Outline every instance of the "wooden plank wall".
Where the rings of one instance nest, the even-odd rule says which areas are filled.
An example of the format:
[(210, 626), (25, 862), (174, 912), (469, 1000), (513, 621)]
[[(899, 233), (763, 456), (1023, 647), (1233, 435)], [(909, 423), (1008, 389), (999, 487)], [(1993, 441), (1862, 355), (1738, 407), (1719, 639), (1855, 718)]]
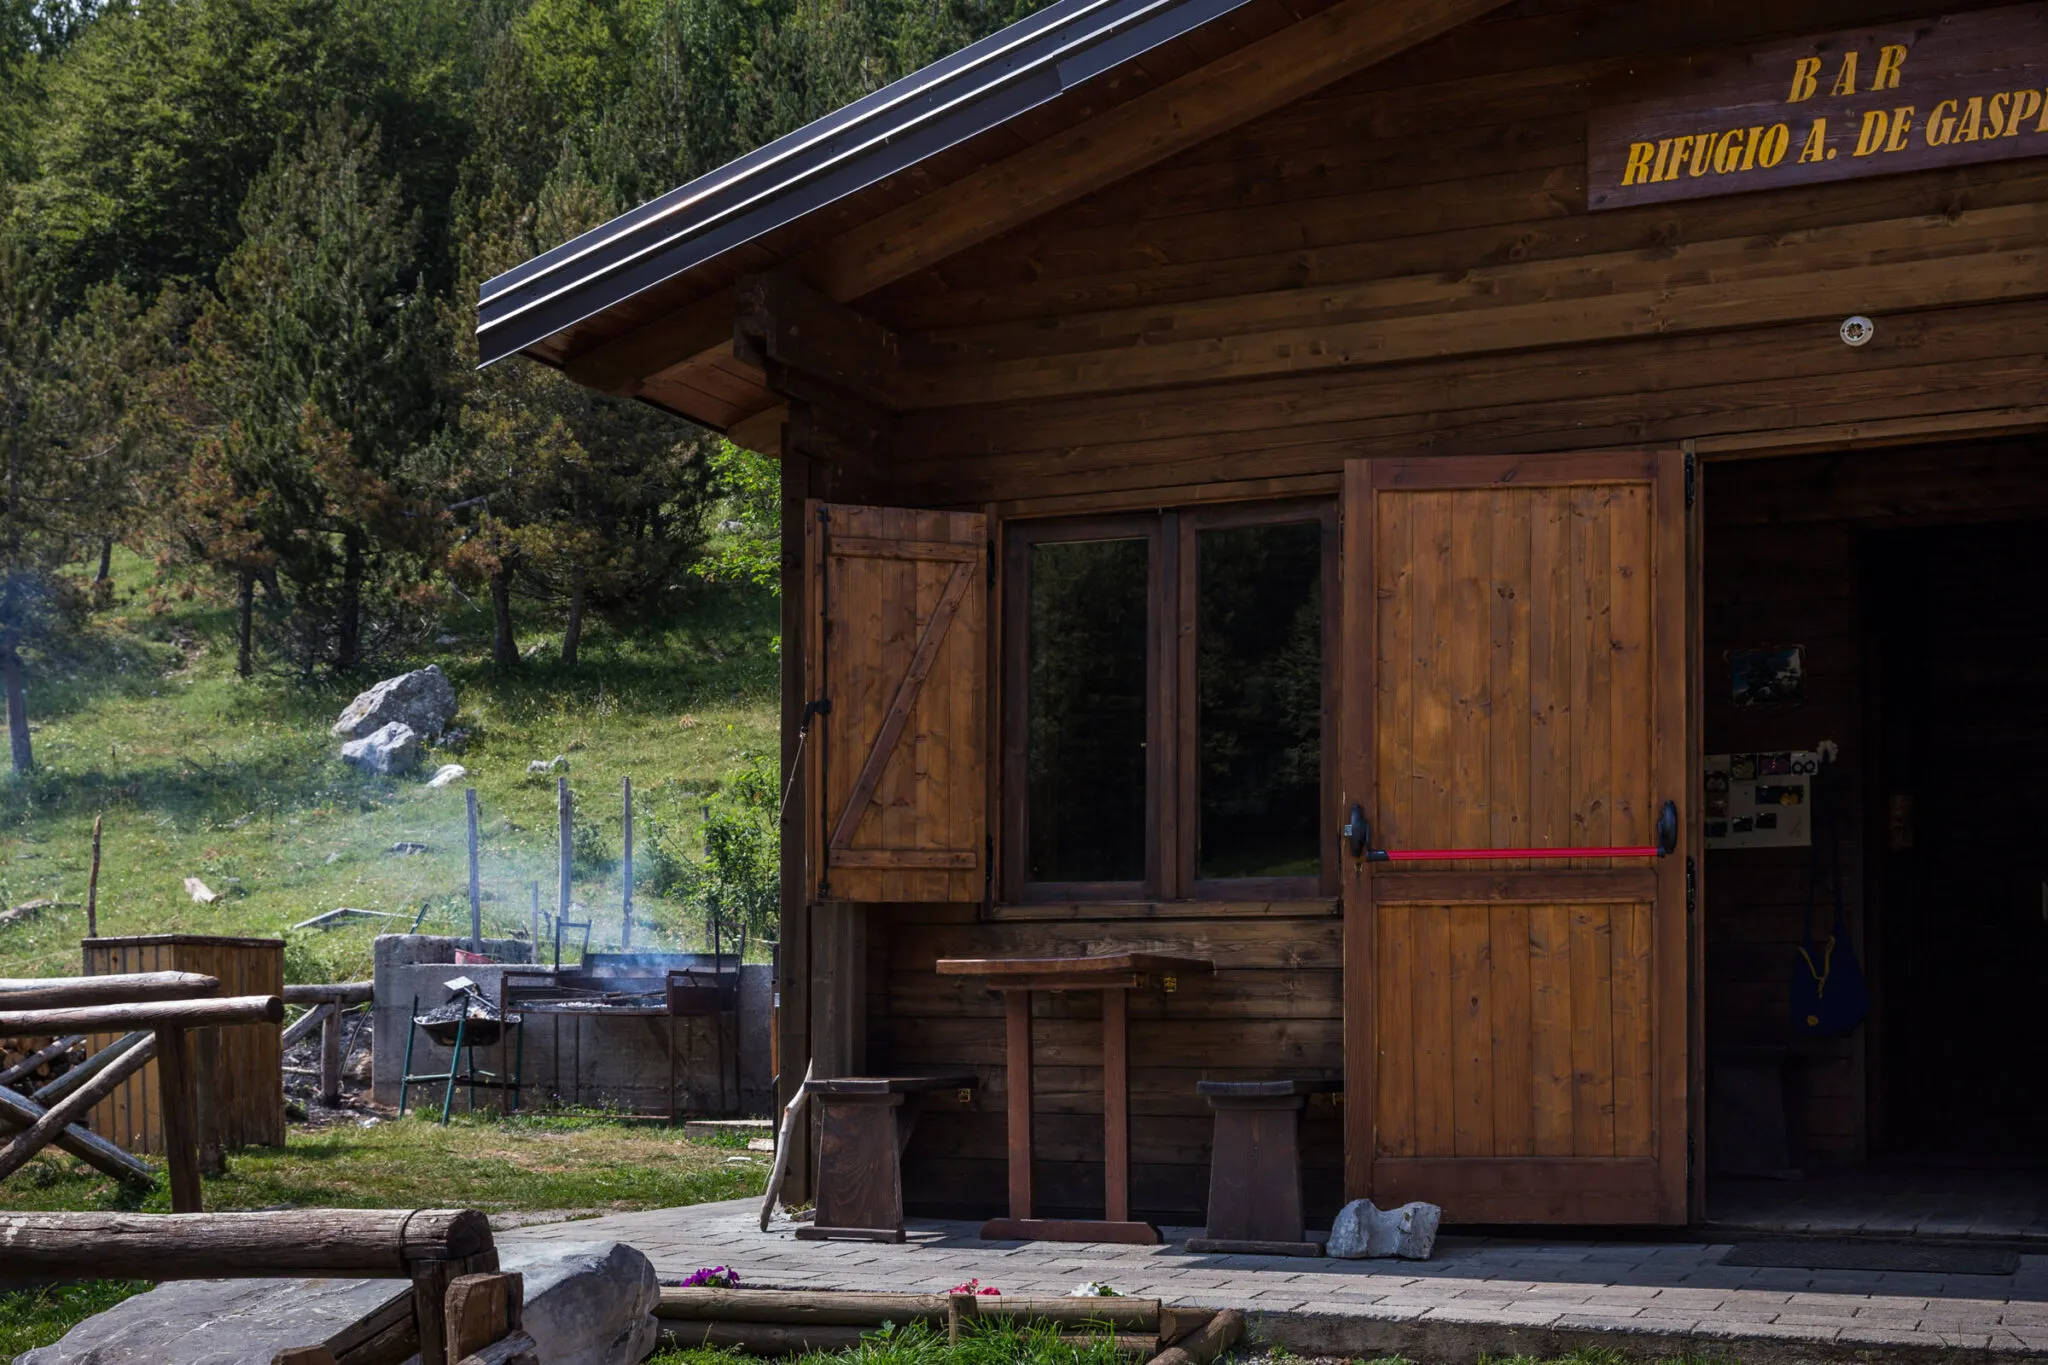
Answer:
[[(1871, 760), (1860, 536), (1867, 528), (2048, 515), (2048, 442), (2038, 440), (1711, 464), (1702, 478), (1705, 521), (1705, 744), (1710, 753), (1810, 747), (1824, 737), (1841, 743), (1843, 885), (1854, 937), (1878, 997), (1884, 994), (1876, 920), (1866, 913)], [(1710, 1055), (1716, 1047), (1786, 1042), (1792, 954), (1801, 934), (1809, 871), (1808, 849), (1713, 851), (1705, 862), (1706, 1024)], [(1877, 1082), (1875, 1040), (1868, 1033), (1816, 1046), (1805, 1068), (1805, 1162), (1817, 1168), (1856, 1163), (1871, 1150), (1866, 1093)], [(1794, 707), (1739, 710), (1730, 704), (1726, 651), (1763, 644), (1799, 644), (1805, 648), (1806, 701)], [(1815, 915), (1822, 931), (1833, 910), (1824, 883)]]
[[(252, 1145), (281, 1146), (286, 1141), (279, 1028), (267, 1024), (193, 1031), (194, 1062), (202, 1085), (201, 1125), (203, 1149), (226, 1150)], [(283, 941), (167, 935), (84, 941), (84, 969), (87, 975), (174, 970), (214, 976), (221, 981), (221, 995), (279, 995), (283, 988)], [(94, 1131), (135, 1152), (162, 1153), (163, 1140), (157, 1065), (152, 1060), (94, 1109), (89, 1122)], [(119, 1035), (94, 1035), (89, 1044), (96, 1051), (116, 1041)]]
[[(902, 336), (906, 404), (875, 472), (845, 466), (832, 497), (913, 508), (1128, 494), (1192, 499), (1204, 483), (1338, 474), (1348, 457), (1564, 452), (1694, 440), (1701, 452), (1808, 449), (2048, 428), (2048, 275), (2038, 256), (2048, 218), (2048, 158), (1588, 214), (1584, 116), (1601, 81), (1665, 56), (1986, 5), (1969, 0), (1731, 0), (1711, 5), (1653, 5), (1634, 0), (1520, 0), (1495, 14), (857, 302)], [(974, 1113), (935, 1112), (912, 1144), (908, 1198), (922, 1211), (989, 1211), (1003, 1190), (1000, 1004), (970, 982), (938, 982), (936, 957), (1128, 946), (1213, 954), (1228, 963), (1204, 996), (1133, 1005), (1134, 1201), (1142, 1213), (1180, 1216), (1199, 1209), (1209, 1123), (1192, 1086), (1200, 1075), (1340, 1072), (1338, 920), (976, 923), (974, 906), (876, 906), (868, 917), (868, 1067), (975, 1066), (986, 1082)], [(1093, 1001), (1062, 997), (1042, 1004), (1039, 1184), (1056, 1211), (1093, 1212), (1100, 1192)], [(1783, 610), (1810, 612), (1816, 711), (1785, 724), (1783, 743), (1857, 739), (1844, 581), (1854, 530), (1813, 526), (1801, 592)], [(1732, 867), (1708, 902), (1760, 907), (1710, 944), (1727, 1007), (1714, 1013), (1716, 1036), (1782, 1015), (1785, 878), (1747, 889)], [(1816, 1082), (1811, 1129), (1831, 1160), (1859, 1151), (1855, 1070), (1847, 1060)], [(1756, 474), (1760, 510), (1717, 530), (1761, 572), (1776, 562), (1768, 522), (1809, 491)], [(1338, 1124), (1325, 1112), (1310, 1119), (1310, 1210), (1327, 1214), (1337, 1200)], [(1792, 632), (1737, 580), (1718, 607), (1736, 634)], [(1852, 349), (1836, 337), (1841, 317), (1876, 315), (1876, 340)], [(1932, 507), (1955, 490), (1925, 467), (1911, 478)]]
[[(1656, 57), (1972, 5), (1972, 1), (1741, 0), (1709, 6), (1644, 5), (1627, 0), (1524, 1), (866, 299), (859, 306), (902, 333), (910, 403), (877, 494), (915, 506), (1335, 471), (1347, 456), (1558, 451), (1696, 439), (1707, 449), (1868, 440), (1872, 433), (1997, 428), (2047, 420), (2048, 284), (2037, 250), (2048, 219), (2048, 158), (1587, 214), (1584, 114), (1599, 83)], [(1856, 311), (1878, 316), (1877, 339), (1857, 350), (1836, 338), (1839, 319)]]
[[(905, 1161), (906, 1203), (925, 1214), (989, 1214), (1006, 1187), (1003, 1002), (978, 979), (938, 976), (932, 966), (940, 957), (1077, 953), (1118, 948), (1206, 957), (1221, 964), (1213, 977), (1182, 976), (1176, 993), (1132, 992), (1129, 1003), (1133, 1215), (1200, 1224), (1206, 1203), (1212, 1116), (1194, 1086), (1201, 1079), (1341, 1078), (1341, 921), (1335, 914), (1311, 919), (978, 922), (975, 906), (896, 905), (875, 908), (869, 923), (868, 1067), (882, 1071), (974, 1070), (982, 1082), (971, 1111), (939, 1106), (921, 1121)], [(1041, 1216), (1101, 1216), (1103, 1190), (1099, 1002), (1092, 993), (1034, 994), (1035, 1168)], [(1307, 1210), (1311, 1219), (1329, 1219), (1342, 1204), (1340, 1115), (1328, 1097), (1317, 1097), (1304, 1122)]]

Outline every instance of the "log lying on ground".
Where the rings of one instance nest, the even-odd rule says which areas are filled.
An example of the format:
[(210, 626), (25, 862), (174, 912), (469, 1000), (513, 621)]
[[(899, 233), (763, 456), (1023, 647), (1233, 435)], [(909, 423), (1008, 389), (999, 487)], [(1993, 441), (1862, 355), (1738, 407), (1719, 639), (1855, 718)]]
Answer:
[(1210, 1365), (1242, 1337), (1245, 1323), (1242, 1311), (1232, 1309), (1217, 1312), (1203, 1328), (1181, 1342), (1154, 1356), (1147, 1365)]
[[(74, 1125), (61, 1132), (54, 1141), (59, 1148), (118, 1180), (147, 1186), (155, 1181), (157, 1173), (154, 1168), (106, 1139)], [(0, 1086), (0, 1131), (29, 1128), (43, 1115), (45, 1107)]]
[[(845, 1326), (872, 1330), (885, 1321), (945, 1323), (951, 1303), (950, 1295), (838, 1291), (728, 1289), (664, 1287), (655, 1313), (665, 1319), (813, 1326)], [(1148, 1334), (1159, 1331), (1162, 1311), (1160, 1300), (1122, 1297), (1036, 1297), (976, 1295), (972, 1312), (980, 1318), (1049, 1322), (1062, 1325), (1095, 1324)]]
[(85, 1034), (74, 1034), (56, 1040), (12, 1066), (0, 1071), (0, 1086), (6, 1086), (32, 1075), (43, 1066), (63, 1056), (85, 1041)]
[(288, 1049), (309, 1034), (337, 1007), (327, 1003), (316, 1003), (311, 1009), (290, 1024), (284, 1031), (280, 1039), (282, 1049)]
[[(659, 1344), (664, 1349), (689, 1349), (708, 1345), (765, 1357), (776, 1357), (814, 1351), (839, 1351), (859, 1345), (864, 1334), (875, 1332), (880, 1323), (865, 1325), (795, 1324), (697, 1319), (661, 1318)], [(1135, 1356), (1148, 1358), (1158, 1352), (1158, 1336), (1118, 1334), (1114, 1338), (1118, 1351)], [(1100, 1334), (1064, 1333), (1062, 1338), (1078, 1342), (1099, 1338)]]
[(17, 1037), (66, 1032), (123, 1032), (140, 1029), (185, 1028), (283, 1022), (283, 1000), (277, 996), (243, 996), (217, 999), (98, 1005), (70, 1008), (0, 1011), (0, 1037)]
[(0, 1213), (0, 1262), (12, 1273), (31, 1278), (144, 1278), (148, 1279), (253, 1278), (327, 1274), (371, 1278), (410, 1277), (418, 1262), (469, 1260), (490, 1253), (495, 1245), (486, 1217), (476, 1210), (305, 1210), (283, 1212), (155, 1215), (114, 1213)]
[(136, 1002), (186, 1000), (215, 995), (220, 985), (218, 978), (194, 973), (163, 971), (68, 978), (0, 979), (0, 1011), (45, 1010)]
[(0, 1148), (0, 1181), (4, 1179), (53, 1142), (130, 1076), (147, 1064), (157, 1051), (157, 1039), (145, 1035), (142, 1040), (121, 1052), (91, 1078), (49, 1109), (31, 1125)]
[(538, 1343), (523, 1330), (514, 1332), (498, 1342), (462, 1358), (457, 1365), (539, 1365)]
[(356, 1005), (369, 1002), (373, 997), (373, 984), (369, 982), (350, 982), (346, 983), (300, 985), (286, 985), (283, 990), (283, 998), (287, 1004), (299, 1005), (325, 1003)]

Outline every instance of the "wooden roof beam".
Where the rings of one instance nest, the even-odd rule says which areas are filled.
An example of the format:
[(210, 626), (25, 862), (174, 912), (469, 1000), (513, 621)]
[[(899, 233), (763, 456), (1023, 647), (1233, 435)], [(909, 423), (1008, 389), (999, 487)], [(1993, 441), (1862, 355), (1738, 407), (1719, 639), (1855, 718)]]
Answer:
[[(1507, 0), (1342, 0), (1337, 4), (1065, 132), (939, 189), (813, 250), (797, 262), (800, 272), (828, 301), (849, 302), (1146, 168), (1199, 143), (1501, 7)], [(634, 396), (644, 378), (731, 345), (738, 304), (737, 291), (725, 288), (568, 359), (563, 370), (579, 383), (620, 396)]]
[(738, 285), (736, 310), (732, 325), (734, 352), (742, 362), (771, 373), (777, 370), (806, 374), (888, 411), (900, 407), (901, 349), (896, 334), (886, 326), (817, 292), (794, 274), (786, 271), (745, 277)]
[(835, 300), (853, 300), (1124, 178), (1500, 7), (1507, 0), (1342, 0), (1335, 5), (1071, 129), (968, 176), (826, 243), (800, 260), (806, 276)]

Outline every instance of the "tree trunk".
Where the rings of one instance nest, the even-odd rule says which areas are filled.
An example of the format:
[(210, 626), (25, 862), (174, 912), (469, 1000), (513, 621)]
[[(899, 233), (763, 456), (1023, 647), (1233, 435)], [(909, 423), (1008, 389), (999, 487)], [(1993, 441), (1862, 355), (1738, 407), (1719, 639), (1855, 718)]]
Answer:
[(344, 674), (353, 671), (360, 661), (361, 631), (361, 603), (364, 568), (363, 550), (358, 537), (352, 532), (346, 537), (343, 581), (337, 626), (336, 669)]
[(510, 571), (502, 568), (491, 576), (490, 589), (494, 618), (494, 660), (497, 665), (507, 669), (516, 668), (520, 661), (514, 630), (510, 602)]
[(20, 775), (27, 774), (33, 766), (25, 687), (20, 657), (12, 642), (0, 642), (0, 685), (4, 688), (13, 773)]
[(95, 583), (103, 583), (109, 580), (111, 569), (111, 552), (114, 544), (113, 537), (105, 537), (102, 542)]
[(253, 669), (253, 613), (255, 578), (253, 571), (245, 569), (239, 574), (237, 624), (237, 676), (245, 679), (251, 676)]
[(568, 615), (561, 654), (562, 662), (566, 665), (573, 665), (577, 662), (585, 608), (585, 587), (583, 575), (579, 572), (573, 577)]

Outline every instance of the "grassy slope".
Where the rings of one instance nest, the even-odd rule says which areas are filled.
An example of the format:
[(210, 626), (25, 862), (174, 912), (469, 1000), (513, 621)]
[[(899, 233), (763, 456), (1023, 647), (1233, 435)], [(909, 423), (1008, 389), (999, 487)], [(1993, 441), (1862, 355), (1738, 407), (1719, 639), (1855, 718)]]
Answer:
[[(98, 915), (101, 934), (165, 933), (280, 934), (292, 923), (341, 905), (411, 914), (428, 905), (428, 928), (467, 931), (462, 785), (428, 791), (419, 778), (366, 779), (340, 763), (327, 729), (355, 687), (312, 688), (276, 679), (235, 680), (227, 611), (204, 602), (149, 603), (147, 564), (125, 555), (117, 560), (117, 605), (51, 658), (32, 659), (30, 706), (39, 770), (27, 783), (0, 786), (0, 908), (54, 896), (62, 905), (0, 927), (0, 976), (51, 975), (77, 970), (93, 815), (106, 817)], [(555, 779), (527, 775), (528, 761), (566, 755), (579, 810), (619, 845), (620, 777), (634, 778), (640, 866), (635, 916), (658, 926), (635, 939), (673, 942), (689, 916), (649, 894), (645, 874), (649, 819), (668, 825), (691, 850), (703, 790), (750, 757), (774, 752), (775, 604), (765, 596), (699, 586), (680, 594), (674, 620), (641, 624), (629, 633), (596, 624), (577, 668), (562, 668), (550, 651), (506, 678), (488, 664), (489, 615), (465, 610), (446, 624), (460, 643), (429, 648), (403, 666), (438, 662), (455, 682), (471, 741), (460, 756), (481, 796), (485, 919), (503, 929), (527, 923), (530, 883), (541, 882), (544, 907), (554, 904)], [(361, 977), (377, 922), (287, 935), (290, 980)], [(616, 873), (579, 878), (575, 894), (593, 907), (602, 937), (618, 936), (619, 879)], [(194, 875), (226, 898), (210, 907), (193, 903), (182, 887)], [(399, 840), (429, 844), (426, 855), (389, 854)], [(459, 756), (434, 751), (426, 769)]]

